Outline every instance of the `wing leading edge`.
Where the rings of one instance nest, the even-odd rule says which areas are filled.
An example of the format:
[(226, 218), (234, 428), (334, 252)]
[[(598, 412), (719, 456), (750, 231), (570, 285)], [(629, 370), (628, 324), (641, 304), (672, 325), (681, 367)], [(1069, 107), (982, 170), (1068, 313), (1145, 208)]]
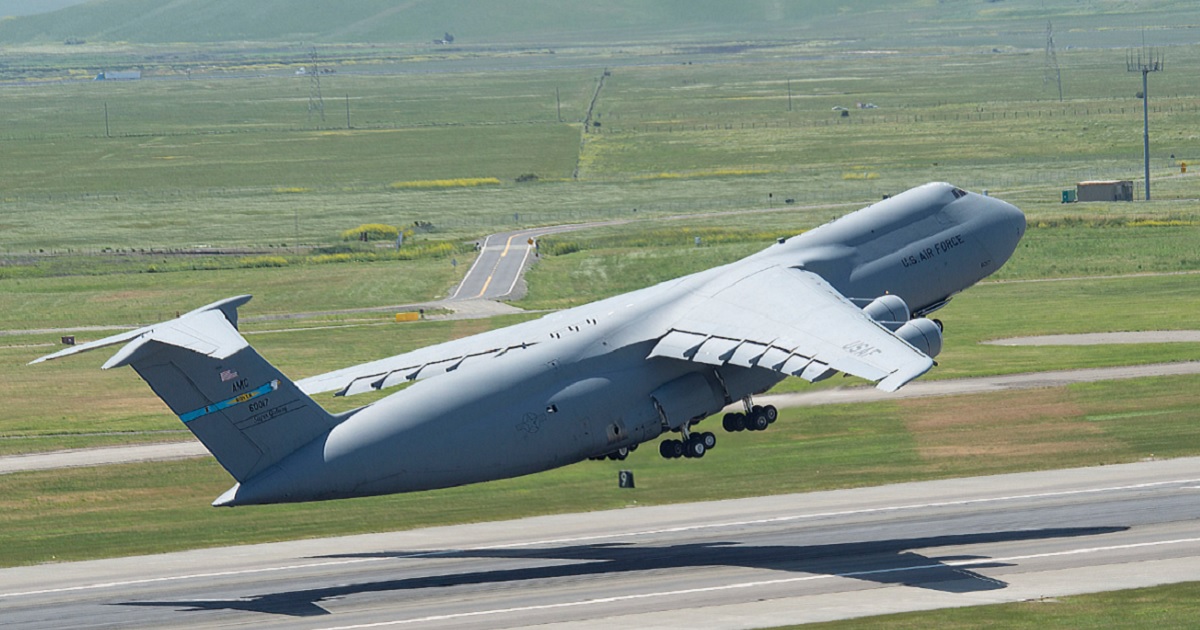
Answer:
[(706, 296), (697, 296), (694, 306), (670, 328), (649, 355), (716, 365), (730, 364), (745, 367), (762, 367), (815, 382), (841, 371), (875, 382), (878, 389), (892, 392), (931, 369), (934, 360), (881, 326), (814, 272), (777, 265), (760, 269)]

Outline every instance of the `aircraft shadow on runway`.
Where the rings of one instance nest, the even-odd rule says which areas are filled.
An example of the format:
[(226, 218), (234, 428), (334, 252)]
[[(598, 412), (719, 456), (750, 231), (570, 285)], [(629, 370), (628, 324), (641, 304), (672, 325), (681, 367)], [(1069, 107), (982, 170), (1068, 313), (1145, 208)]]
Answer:
[(623, 543), (541, 548), (387, 552), (323, 556), (319, 558), (413, 558), (545, 560), (554, 564), (467, 572), (450, 572), (397, 579), (246, 596), (235, 600), (152, 601), (121, 602), (113, 605), (156, 607), (178, 607), (182, 611), (235, 610), (303, 617), (331, 614), (318, 603), (359, 594), (569, 578), (714, 566), (723, 566), (852, 578), (888, 585), (904, 585), (954, 593), (965, 593), (1004, 589), (1007, 583), (975, 573), (977, 569), (1011, 566), (990, 561), (984, 556), (927, 556), (912, 550), (917, 549), (1103, 535), (1127, 530), (1127, 527), (1075, 527), (953, 535), (806, 546), (748, 545), (724, 542), (659, 546)]

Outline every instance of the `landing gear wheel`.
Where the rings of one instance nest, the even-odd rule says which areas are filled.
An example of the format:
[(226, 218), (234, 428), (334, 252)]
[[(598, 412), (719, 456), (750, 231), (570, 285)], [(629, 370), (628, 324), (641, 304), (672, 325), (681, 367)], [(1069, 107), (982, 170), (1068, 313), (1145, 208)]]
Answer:
[(777, 420), (778, 416), (778, 412), (777, 408), (772, 405), (768, 405), (762, 408), (762, 412), (766, 417), (769, 424), (773, 424)]
[(746, 429), (745, 420), (745, 415), (738, 413), (729, 413), (724, 416), (722, 424), (723, 427), (726, 432), (738, 432)]
[(705, 432), (700, 435), (701, 439), (707, 451), (714, 448), (716, 443), (716, 436), (711, 432)]
[(707, 450), (704, 443), (703, 439), (696, 436), (686, 442), (685, 447), (684, 456), (690, 458), (699, 458), (703, 457)]
[(751, 415), (747, 420), (747, 430), (760, 431), (767, 429), (770, 423), (765, 413), (757, 412)]
[(678, 458), (684, 455), (684, 446), (682, 442), (678, 440), (668, 439), (660, 443), (660, 455), (666, 459), (673, 459)]

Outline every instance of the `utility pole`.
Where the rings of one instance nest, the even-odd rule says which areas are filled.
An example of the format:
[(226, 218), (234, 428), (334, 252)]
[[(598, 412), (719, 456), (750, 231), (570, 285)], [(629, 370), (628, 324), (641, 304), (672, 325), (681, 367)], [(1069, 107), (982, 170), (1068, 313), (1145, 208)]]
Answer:
[(1142, 76), (1142, 90), (1139, 96), (1143, 101), (1143, 113), (1144, 131), (1143, 135), (1144, 153), (1145, 198), (1148, 202), (1151, 198), (1150, 179), (1150, 152), (1148, 124), (1148, 73), (1163, 71), (1163, 59), (1162, 54), (1151, 49), (1147, 50), (1143, 45), (1143, 49), (1137, 52), (1136, 57), (1131, 51), (1127, 57), (1127, 71), (1132, 72), (1140, 72)]
[(105, 135), (107, 139), (111, 137), (110, 133), (109, 118), (107, 102), (105, 102), (104, 105), (105, 129)]
[(561, 109), (561, 102), (559, 89), (557, 86), (555, 91), (556, 95), (556, 100), (557, 118), (559, 123), (563, 122), (562, 118)]
[(350, 104), (348, 93), (345, 98), (346, 120), (346, 126), (347, 130), (351, 129)]
[(787, 111), (792, 112), (792, 97), (791, 84), (790, 79), (787, 82), (787, 93), (788, 99), (787, 104), (788, 106)]

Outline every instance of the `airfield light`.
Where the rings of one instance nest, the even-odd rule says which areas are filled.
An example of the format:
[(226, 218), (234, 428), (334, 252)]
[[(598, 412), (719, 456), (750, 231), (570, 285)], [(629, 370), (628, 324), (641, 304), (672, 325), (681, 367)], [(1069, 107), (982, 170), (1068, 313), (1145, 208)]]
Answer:
[(1148, 73), (1153, 72), (1163, 71), (1163, 61), (1162, 54), (1151, 49), (1147, 50), (1143, 49), (1134, 56), (1132, 52), (1127, 55), (1127, 71), (1132, 72), (1140, 72), (1142, 76), (1142, 90), (1139, 96), (1143, 100), (1144, 128), (1143, 140), (1144, 148), (1145, 198), (1148, 202), (1151, 198), (1150, 183), (1150, 158), (1148, 120)]

